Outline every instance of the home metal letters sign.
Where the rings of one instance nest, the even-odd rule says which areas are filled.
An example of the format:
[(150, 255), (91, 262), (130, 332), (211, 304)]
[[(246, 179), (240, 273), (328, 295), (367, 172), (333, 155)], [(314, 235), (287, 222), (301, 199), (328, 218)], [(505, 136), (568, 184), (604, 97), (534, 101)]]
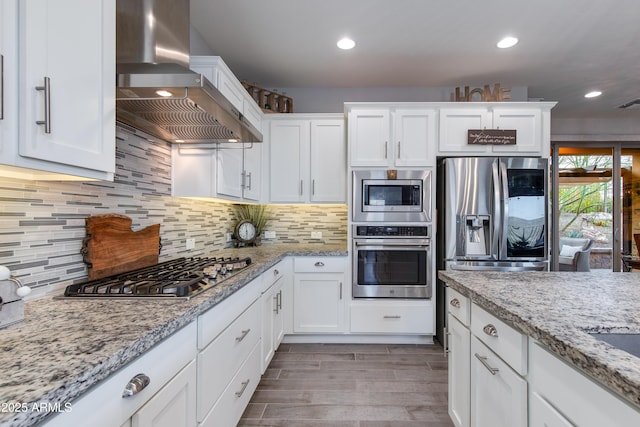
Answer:
[(468, 145), (516, 145), (516, 130), (488, 129), (482, 129), (478, 130), (470, 129), (468, 132)]

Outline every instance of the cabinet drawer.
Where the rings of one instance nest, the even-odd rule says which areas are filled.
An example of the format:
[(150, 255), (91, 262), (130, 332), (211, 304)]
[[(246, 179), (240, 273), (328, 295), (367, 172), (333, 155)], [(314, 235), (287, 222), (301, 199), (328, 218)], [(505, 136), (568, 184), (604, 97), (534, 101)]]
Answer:
[(199, 421), (201, 421), (221, 395), (230, 380), (236, 373), (256, 344), (260, 341), (261, 331), (260, 319), (261, 315), (260, 304), (254, 303), (208, 346), (198, 356), (197, 412)]
[(310, 273), (316, 272), (320, 273), (329, 272), (337, 272), (341, 273), (345, 271), (345, 257), (299, 257), (294, 259), (294, 272), (299, 273)]
[(203, 349), (208, 345), (240, 315), (261, 296), (261, 291), (262, 275), (249, 283), (229, 297), (198, 317), (198, 349)]
[(369, 304), (351, 306), (351, 333), (387, 333), (410, 334), (430, 334), (434, 333), (433, 322), (433, 307), (430, 301), (413, 304), (409, 302), (397, 303), (385, 301), (381, 302), (373, 302)]
[[(48, 427), (59, 427), (89, 425), (99, 427), (107, 427), (118, 426), (127, 420), (145, 404), (196, 356), (196, 326), (193, 322), (166, 339), (97, 385), (78, 399), (72, 402), (72, 411), (61, 413), (44, 423)], [(137, 374), (145, 374), (150, 380), (148, 386), (138, 393), (126, 398), (121, 397), (126, 386)]]
[(257, 386), (260, 380), (260, 346), (256, 345), (253, 349), (248, 358), (226, 388), (220, 398), (210, 412), (199, 426), (202, 427), (212, 427), (233, 426), (237, 425)]
[(470, 314), (470, 302), (469, 298), (464, 296), (455, 290), (449, 287), (447, 287), (446, 305), (448, 312), (454, 316), (462, 323), (466, 326), (470, 325), (469, 324)]
[(496, 353), (516, 371), (521, 375), (525, 375), (527, 371), (527, 337), (494, 316), (472, 303), (471, 308), (471, 332)]
[(263, 278), (262, 287), (262, 293), (266, 292), (274, 283), (281, 279), (284, 275), (286, 266), (283, 261), (281, 261), (264, 272), (261, 276)]

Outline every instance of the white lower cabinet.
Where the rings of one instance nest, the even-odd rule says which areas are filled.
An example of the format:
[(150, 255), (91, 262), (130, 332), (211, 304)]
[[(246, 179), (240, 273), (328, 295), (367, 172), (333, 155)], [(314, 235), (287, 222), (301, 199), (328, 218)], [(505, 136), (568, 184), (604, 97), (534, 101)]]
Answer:
[[(213, 420), (222, 417), (233, 417), (232, 410), (227, 404), (220, 406), (219, 402), (236, 402), (237, 398), (251, 396), (257, 385), (260, 374), (261, 305), (258, 301), (260, 293), (258, 278), (220, 304), (221, 311), (216, 308), (205, 313), (198, 318), (199, 329), (203, 332), (199, 334), (199, 345), (200, 351), (198, 355), (197, 412), (199, 423), (207, 419)], [(258, 357), (255, 368), (253, 362), (248, 362), (252, 357)], [(235, 425), (239, 418), (239, 414), (237, 419), (230, 424), (223, 423), (218, 425)], [(218, 413), (211, 419), (211, 411)]]
[(448, 371), (448, 412), (451, 419), (456, 427), (468, 427), (470, 424), (470, 359), (471, 354), (470, 341), (470, 331), (460, 322), (453, 315), (449, 314), (447, 319)]
[[(527, 365), (527, 340), (525, 336), (473, 303), (468, 298), (451, 289), (447, 289), (447, 338), (449, 369), (448, 376), (449, 395), (448, 410), (455, 427), (524, 427), (528, 425)], [(468, 328), (463, 322), (468, 322)]]
[(434, 315), (432, 301), (428, 300), (413, 301), (405, 300), (381, 300), (373, 301), (367, 300), (365, 301), (353, 301), (350, 308), (350, 329), (352, 333), (400, 334), (434, 334)]
[[(196, 322), (192, 323), (163, 341), (141, 356), (118, 371), (77, 400), (72, 402), (71, 412), (60, 413), (43, 424), (47, 427), (62, 427), (88, 425), (99, 427), (127, 426), (138, 427), (154, 426), (159, 427), (196, 427), (196, 408), (195, 404), (196, 382), (195, 360), (196, 354)], [(149, 379), (148, 385), (138, 392), (128, 397), (123, 397), (123, 392), (128, 383), (135, 378), (142, 378), (141, 375)]]
[(471, 379), (470, 383), (471, 387), (470, 401), (471, 405), (471, 426), (484, 427), (527, 427), (527, 382), (514, 371), (476, 337), (471, 336), (471, 362), (470, 369)]
[(287, 293), (291, 287), (287, 286), (291, 278), (290, 269), (290, 260), (287, 259), (282, 261), (275, 266), (266, 271), (263, 275), (263, 289), (261, 298), (262, 314), (262, 330), (261, 373), (264, 373), (283, 339), (285, 331), (285, 311), (291, 309), (288, 306)]
[(530, 389), (530, 427), (576, 426), (585, 427), (624, 427), (640, 425), (640, 412), (628, 403), (622, 400), (606, 389), (542, 347), (530, 338), (530, 373), (529, 377)]
[(345, 304), (344, 293), (346, 258), (340, 257), (295, 257), (294, 262), (293, 307), (293, 333), (343, 333), (345, 329)]

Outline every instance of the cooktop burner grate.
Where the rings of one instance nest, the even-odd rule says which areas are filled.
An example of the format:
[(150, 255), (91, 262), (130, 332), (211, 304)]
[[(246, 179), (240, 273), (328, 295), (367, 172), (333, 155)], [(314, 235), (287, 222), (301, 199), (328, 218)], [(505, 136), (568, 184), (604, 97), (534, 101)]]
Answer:
[(227, 280), (251, 265), (251, 259), (203, 257), (179, 258), (136, 270), (116, 275), (84, 282), (67, 286), (63, 297), (88, 298), (177, 298), (188, 299)]

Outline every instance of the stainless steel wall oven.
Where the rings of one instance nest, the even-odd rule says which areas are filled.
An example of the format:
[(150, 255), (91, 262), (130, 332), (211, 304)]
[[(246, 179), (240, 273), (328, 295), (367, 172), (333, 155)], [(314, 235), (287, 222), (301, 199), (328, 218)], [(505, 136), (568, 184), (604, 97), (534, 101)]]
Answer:
[(393, 298), (430, 299), (432, 295), (431, 276), (431, 258), (430, 225), (411, 226), (354, 225), (353, 230), (353, 267), (352, 294), (354, 298)]

